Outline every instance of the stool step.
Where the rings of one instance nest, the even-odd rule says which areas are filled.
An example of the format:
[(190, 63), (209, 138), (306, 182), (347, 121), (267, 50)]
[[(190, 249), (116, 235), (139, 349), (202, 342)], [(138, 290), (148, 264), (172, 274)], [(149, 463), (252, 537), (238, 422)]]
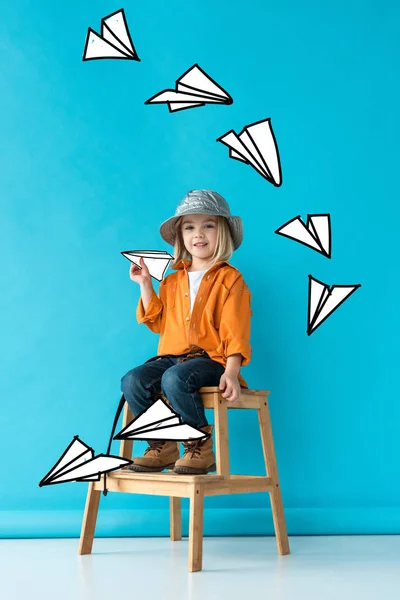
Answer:
[(115, 479), (141, 481), (151, 481), (180, 482), (199, 483), (223, 480), (223, 476), (210, 474), (192, 475), (181, 475), (170, 471), (150, 473), (152, 472), (136, 472), (124, 471), (114, 471), (107, 474), (107, 479)]
[[(234, 475), (225, 478), (218, 475), (180, 475), (164, 473), (132, 473), (122, 471), (111, 473), (107, 477), (107, 489), (111, 492), (140, 493), (147, 495), (161, 495), (173, 497), (190, 497), (194, 488), (201, 490), (202, 495), (206, 496), (260, 492), (273, 492), (276, 486), (271, 478), (266, 476)], [(101, 491), (104, 487), (103, 477), (99, 482), (94, 482), (94, 490)]]

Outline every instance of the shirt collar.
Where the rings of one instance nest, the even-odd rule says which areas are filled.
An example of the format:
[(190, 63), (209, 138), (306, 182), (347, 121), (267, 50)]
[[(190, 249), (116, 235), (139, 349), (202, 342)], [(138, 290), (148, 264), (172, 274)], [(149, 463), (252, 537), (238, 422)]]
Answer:
[[(189, 266), (191, 265), (192, 261), (188, 259), (181, 259), (181, 260), (177, 265), (177, 269), (184, 270), (186, 271)], [(211, 271), (217, 268), (221, 267), (225, 264), (231, 266), (231, 267), (237, 269), (227, 261), (218, 261), (211, 267), (206, 271)]]

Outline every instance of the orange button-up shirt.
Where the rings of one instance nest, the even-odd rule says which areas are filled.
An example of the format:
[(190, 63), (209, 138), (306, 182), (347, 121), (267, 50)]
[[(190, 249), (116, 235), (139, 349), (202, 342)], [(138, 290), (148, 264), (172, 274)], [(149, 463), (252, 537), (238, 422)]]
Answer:
[[(145, 323), (152, 332), (160, 333), (157, 357), (169, 354), (178, 355), (191, 352), (196, 346), (204, 349), (212, 359), (226, 367), (228, 356), (238, 353), (242, 355), (241, 367), (247, 365), (251, 359), (250, 332), (250, 321), (253, 313), (251, 309), (251, 293), (240, 272), (226, 261), (217, 261), (203, 276), (195, 300), (191, 315), (190, 310), (189, 283), (187, 269), (192, 261), (183, 259), (177, 264), (178, 270), (161, 281), (158, 296), (154, 290), (145, 312), (141, 298), (140, 297), (136, 313), (138, 323)], [(241, 387), (249, 388), (239, 371), (238, 378)]]

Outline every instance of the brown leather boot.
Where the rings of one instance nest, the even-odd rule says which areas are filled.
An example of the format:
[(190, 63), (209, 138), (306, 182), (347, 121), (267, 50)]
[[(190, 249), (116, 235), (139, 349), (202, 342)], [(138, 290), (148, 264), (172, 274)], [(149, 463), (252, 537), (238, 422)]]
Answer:
[(168, 468), (172, 468), (179, 457), (179, 448), (176, 441), (154, 440), (148, 440), (149, 447), (144, 452), (143, 457), (132, 457), (133, 463), (126, 466), (125, 470), (137, 472), (159, 472)]
[(174, 472), (180, 474), (206, 474), (210, 471), (215, 471), (216, 467), (213, 449), (212, 435), (213, 425), (208, 425), (199, 429), (210, 434), (210, 437), (203, 439), (189, 439), (188, 441), (182, 442), (185, 450), (183, 456), (175, 462)]

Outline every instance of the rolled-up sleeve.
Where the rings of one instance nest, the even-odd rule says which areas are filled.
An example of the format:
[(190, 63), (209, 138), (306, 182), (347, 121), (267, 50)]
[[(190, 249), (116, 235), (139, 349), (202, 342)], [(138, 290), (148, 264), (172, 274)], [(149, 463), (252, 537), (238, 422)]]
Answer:
[(217, 349), (218, 353), (226, 358), (231, 355), (237, 353), (242, 354), (242, 359), (241, 366), (245, 366), (250, 362), (252, 351), (250, 343), (250, 334), (252, 310), (251, 309), (251, 295), (250, 291), (245, 283), (243, 279), (236, 282), (232, 287), (223, 307), (219, 332), (221, 342)]
[(161, 322), (163, 310), (163, 304), (162, 300), (158, 297), (154, 289), (148, 305), (145, 312), (141, 296), (139, 299), (136, 314), (137, 321), (139, 324), (144, 323), (147, 325), (150, 330), (156, 333), (160, 333), (161, 327)]

